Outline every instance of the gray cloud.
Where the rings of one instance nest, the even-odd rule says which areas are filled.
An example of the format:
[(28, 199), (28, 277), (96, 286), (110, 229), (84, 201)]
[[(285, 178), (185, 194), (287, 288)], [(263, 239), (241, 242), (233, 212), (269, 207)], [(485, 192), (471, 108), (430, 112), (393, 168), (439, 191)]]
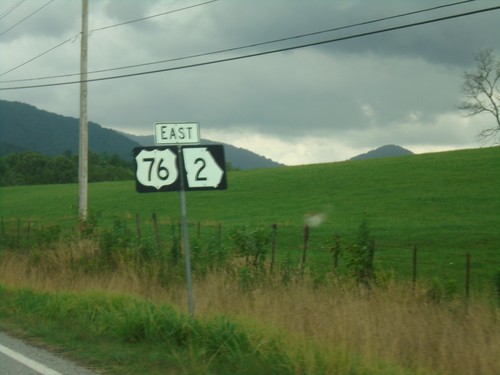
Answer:
[[(460, 86), (463, 70), (472, 67), (474, 54), (481, 48), (491, 47), (500, 52), (498, 11), (418, 27), (269, 55), (206, 66), (89, 84), (89, 116), (91, 120), (113, 128), (141, 133), (151, 132), (155, 121), (200, 121), (202, 132), (257, 151), (286, 163), (326, 161), (345, 159), (352, 153), (380, 146), (384, 143), (397, 143), (421, 149), (464, 147), (474, 143), (473, 129), (486, 123), (486, 118), (464, 121), (455, 108), (460, 99)], [(139, 1), (108, 0), (90, 2), (89, 71), (157, 61), (241, 46), (362, 22), (447, 3), (431, 1), (313, 1), (285, 0), (259, 1), (220, 1), (148, 20), (103, 30), (99, 28), (196, 4), (192, 1)], [(21, 26), (15, 28), (0, 39), (0, 67), (13, 67), (80, 31), (80, 2), (64, 0), (52, 4)], [(497, 1), (485, 0), (428, 13), (279, 43), (173, 62), (93, 74), (90, 78), (181, 66), (332, 38), (346, 36), (496, 5)], [(0, 91), (0, 99), (23, 101), (64, 115), (78, 116), (78, 85), (24, 90)], [(74, 40), (0, 79), (11, 79), (79, 72), (79, 40)], [(0, 31), (30, 10), (25, 8), (0, 21)], [(45, 3), (41, 0), (30, 2), (31, 7)], [(13, 84), (0, 83), (0, 88)]]

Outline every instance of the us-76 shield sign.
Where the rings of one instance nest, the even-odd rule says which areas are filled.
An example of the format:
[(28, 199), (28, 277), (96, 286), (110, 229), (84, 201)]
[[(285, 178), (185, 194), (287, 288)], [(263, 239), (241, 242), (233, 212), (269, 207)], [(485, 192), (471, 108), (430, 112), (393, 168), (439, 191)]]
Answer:
[(223, 145), (208, 145), (206, 146), (162, 147), (142, 147), (133, 149), (136, 165), (136, 191), (141, 192), (152, 192), (179, 191), (181, 187), (181, 175), (184, 180), (184, 190), (219, 190), (227, 188), (227, 184)]
[(134, 151), (137, 168), (136, 169), (136, 184), (137, 190), (141, 192), (158, 191), (174, 191), (180, 189), (180, 183), (176, 149), (160, 148), (147, 148), (139, 149), (135, 148)]

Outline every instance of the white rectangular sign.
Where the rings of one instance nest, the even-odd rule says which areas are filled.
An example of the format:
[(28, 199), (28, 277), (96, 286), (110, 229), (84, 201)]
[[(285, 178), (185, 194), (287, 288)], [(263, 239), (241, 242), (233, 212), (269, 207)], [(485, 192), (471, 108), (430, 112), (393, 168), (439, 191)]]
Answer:
[(196, 144), (200, 142), (199, 123), (155, 123), (154, 126), (155, 144), (160, 145), (192, 144)]

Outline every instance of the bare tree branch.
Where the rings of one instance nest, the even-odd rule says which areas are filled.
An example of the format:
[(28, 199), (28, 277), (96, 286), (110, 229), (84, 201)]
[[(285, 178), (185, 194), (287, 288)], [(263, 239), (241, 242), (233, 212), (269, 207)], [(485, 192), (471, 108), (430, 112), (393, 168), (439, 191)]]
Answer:
[(484, 49), (479, 52), (476, 57), (476, 69), (472, 71), (468, 71), (464, 72), (462, 90), (464, 98), (458, 108), (463, 111), (465, 116), (469, 117), (484, 113), (490, 113), (495, 119), (496, 125), (480, 132), (479, 137), (484, 140), (495, 139), (500, 135), (500, 62), (496, 60), (492, 49)]

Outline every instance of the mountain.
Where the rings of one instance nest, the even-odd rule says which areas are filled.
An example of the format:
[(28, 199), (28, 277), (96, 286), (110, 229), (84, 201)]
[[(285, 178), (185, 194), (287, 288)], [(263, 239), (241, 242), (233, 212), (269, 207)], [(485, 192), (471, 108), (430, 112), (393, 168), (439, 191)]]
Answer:
[(402, 147), (397, 145), (386, 145), (370, 151), (366, 153), (358, 155), (348, 160), (358, 160), (378, 158), (393, 157), (399, 156), (412, 155), (413, 152)]
[[(217, 142), (205, 139), (201, 139), (200, 145), (222, 144), (224, 147), (225, 159), (230, 162), (233, 167), (243, 170), (259, 168), (270, 168), (284, 165), (245, 149), (236, 147), (225, 143)], [(124, 135), (137, 142), (142, 146), (154, 146), (154, 135), (146, 136), (139, 136), (123, 133)]]
[[(31, 151), (49, 155), (59, 155), (69, 151), (73, 154), (78, 154), (79, 144), (79, 119), (60, 115), (39, 109), (31, 105), (19, 102), (0, 100), (0, 156), (15, 152)], [(97, 154), (106, 153), (110, 155), (116, 155), (125, 160), (130, 160), (132, 156), (132, 148), (144, 145), (154, 145), (153, 136), (147, 137), (133, 136), (109, 129), (93, 122), (89, 122), (88, 132), (89, 140), (89, 150)], [(266, 168), (280, 166), (280, 164), (247, 150), (224, 144), (226, 161), (231, 163), (233, 167), (240, 169)], [(204, 139), (203, 144), (211, 144), (216, 143)]]
[[(12, 152), (32, 151), (48, 155), (59, 155), (69, 151), (74, 154), (78, 154), (79, 144), (79, 119), (60, 115), (45, 111), (24, 103), (0, 100), (0, 155), (5, 155)], [(88, 128), (89, 144), (89, 150), (97, 154), (106, 153), (110, 155), (116, 154), (127, 161), (131, 158), (133, 148), (139, 146), (136, 142), (110, 129), (105, 128), (95, 122), (89, 122)]]

